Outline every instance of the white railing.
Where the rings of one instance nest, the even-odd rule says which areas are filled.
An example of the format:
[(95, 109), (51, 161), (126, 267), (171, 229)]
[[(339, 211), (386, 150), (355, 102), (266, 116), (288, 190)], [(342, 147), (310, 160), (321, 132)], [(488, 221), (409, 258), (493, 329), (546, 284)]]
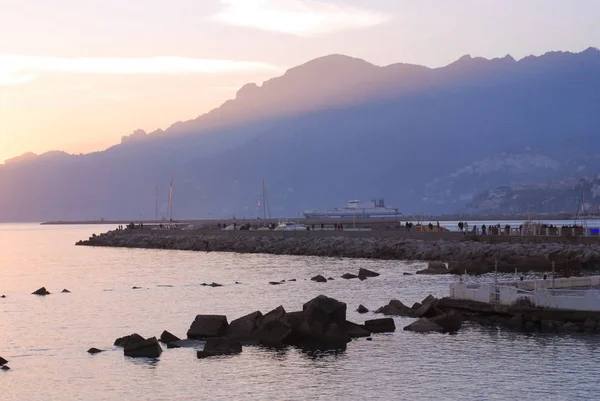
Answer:
[(600, 291), (593, 289), (580, 290), (566, 289), (554, 289), (540, 288), (530, 291), (518, 288), (510, 285), (496, 284), (480, 284), (475, 287), (473, 284), (457, 283), (451, 283), (450, 289), (451, 298), (469, 300), (479, 302), (511, 306), (527, 304), (541, 308), (563, 309), (589, 311), (600, 311)]

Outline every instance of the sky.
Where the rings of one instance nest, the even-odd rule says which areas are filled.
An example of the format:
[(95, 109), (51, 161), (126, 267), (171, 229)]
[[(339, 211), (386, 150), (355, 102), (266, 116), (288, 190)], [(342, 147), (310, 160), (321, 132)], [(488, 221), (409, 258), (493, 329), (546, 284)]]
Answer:
[(249, 82), (260, 83), (284, 73), (286, 69), (324, 55), (336, 53), (359, 57), (378, 65), (405, 62), (435, 67), (446, 65), (466, 54), (491, 58), (510, 54), (517, 59), (554, 50), (579, 52), (589, 47), (600, 47), (600, 0), (588, 0), (246, 0), (0, 0), (0, 161), (31, 151), (39, 154), (51, 150), (85, 153), (104, 149), (120, 142), (121, 137), (139, 129), (151, 131), (194, 118), (233, 98), (240, 87)]

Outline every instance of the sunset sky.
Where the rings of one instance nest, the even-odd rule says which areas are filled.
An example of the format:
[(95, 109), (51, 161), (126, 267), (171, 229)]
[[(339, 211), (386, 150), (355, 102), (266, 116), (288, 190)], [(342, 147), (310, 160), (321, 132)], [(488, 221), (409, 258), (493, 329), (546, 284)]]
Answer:
[(56, 149), (76, 153), (101, 150), (119, 142), (121, 137), (139, 128), (149, 131), (167, 127), (174, 122), (194, 118), (235, 96), (236, 90), (247, 82), (261, 83), (291, 67), (323, 55), (339, 53), (362, 58), (379, 65), (406, 62), (436, 67), (445, 65), (466, 54), (491, 58), (512, 54), (516, 59), (553, 50), (581, 51), (590, 46), (600, 47), (600, 0), (560, 1), (556, 0), (322, 0), (51, 0), (0, 0), (0, 162), (28, 151), (39, 153)]

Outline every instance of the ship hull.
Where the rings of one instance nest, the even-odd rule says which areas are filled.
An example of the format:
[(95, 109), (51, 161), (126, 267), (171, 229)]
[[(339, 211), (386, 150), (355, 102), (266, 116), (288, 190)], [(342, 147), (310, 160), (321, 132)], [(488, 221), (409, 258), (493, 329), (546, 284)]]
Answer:
[(399, 216), (399, 213), (395, 211), (332, 211), (324, 212), (308, 211), (303, 213), (304, 217), (308, 219), (322, 219), (335, 218), (344, 219), (353, 218), (360, 219), (393, 218)]

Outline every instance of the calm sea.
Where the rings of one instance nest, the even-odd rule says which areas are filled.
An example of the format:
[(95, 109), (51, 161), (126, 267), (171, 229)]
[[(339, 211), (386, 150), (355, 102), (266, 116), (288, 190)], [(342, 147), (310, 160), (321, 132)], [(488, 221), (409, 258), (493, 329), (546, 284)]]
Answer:
[[(600, 337), (577, 335), (563, 336), (527, 335), (466, 324), (458, 335), (416, 334), (401, 330), (413, 319), (396, 318), (397, 332), (373, 336), (371, 343), (363, 339), (351, 342), (345, 352), (310, 354), (292, 348), (276, 351), (246, 346), (240, 356), (198, 360), (193, 349), (165, 349), (159, 360), (130, 359), (112, 345), (115, 338), (135, 332), (145, 336), (158, 336), (165, 329), (183, 337), (196, 314), (226, 314), (230, 320), (258, 309), (265, 312), (281, 304), (291, 312), (313, 297), (323, 293), (348, 303), (348, 319), (360, 323), (375, 316), (353, 312), (360, 303), (373, 310), (394, 298), (410, 304), (430, 294), (444, 296), (453, 277), (402, 275), (422, 268), (424, 264), (393, 261), (373, 261), (327, 258), (250, 255), (74, 247), (74, 242), (113, 227), (91, 226), (45, 226), (25, 225), (0, 225), (0, 293), (7, 297), (0, 299), (0, 355), (9, 360), (10, 371), (0, 372), (0, 399), (5, 400), (351, 400), (590, 400), (599, 398), (597, 379), (600, 375)], [(363, 281), (338, 279), (345, 272), (356, 272), (360, 266), (380, 272), (382, 276)], [(306, 279), (319, 273), (337, 280), (321, 284)], [(29, 293), (44, 285), (53, 294), (42, 298)], [(299, 281), (276, 286), (268, 285), (269, 281), (295, 278)], [(90, 346), (109, 350), (96, 356), (85, 353)], [(214, 281), (225, 285), (219, 288), (201, 287), (201, 283)], [(59, 293), (65, 287), (71, 294)]]

